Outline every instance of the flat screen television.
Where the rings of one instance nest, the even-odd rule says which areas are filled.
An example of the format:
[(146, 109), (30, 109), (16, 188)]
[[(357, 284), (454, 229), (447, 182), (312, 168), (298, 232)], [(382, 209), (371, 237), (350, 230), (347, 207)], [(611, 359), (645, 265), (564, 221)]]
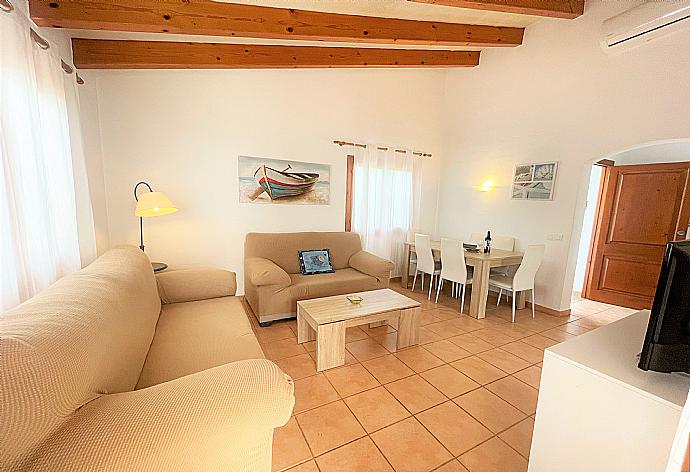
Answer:
[(638, 367), (643, 370), (650, 370), (660, 372), (683, 372), (690, 373), (690, 241), (681, 241), (667, 244), (660, 275), (654, 299), (649, 322)]

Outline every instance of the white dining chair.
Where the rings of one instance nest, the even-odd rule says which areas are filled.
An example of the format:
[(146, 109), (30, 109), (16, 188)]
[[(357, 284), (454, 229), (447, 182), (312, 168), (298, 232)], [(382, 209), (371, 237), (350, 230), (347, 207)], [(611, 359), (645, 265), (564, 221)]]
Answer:
[(434, 260), (430, 239), (429, 235), (415, 234), (415, 250), (417, 257), (417, 263), (414, 276), (412, 290), (414, 291), (418, 274), (421, 272), (422, 276), (422, 290), (424, 290), (424, 274), (430, 274), (429, 292), (428, 299), (430, 299), (433, 286), (434, 277), (440, 275), (440, 262)]
[(466, 264), (463, 243), (459, 241), (441, 238), (441, 264), (440, 279), (437, 285), (436, 304), (437, 302), (445, 280), (453, 283), (453, 293), (454, 295), (456, 285), (461, 294), (460, 313), (463, 314), (466, 286), (472, 284), (472, 274), (468, 272)]
[(504, 290), (511, 293), (512, 299), (512, 322), (515, 323), (516, 303), (516, 293), (520, 291), (531, 290), (532, 312), (533, 319), (535, 316), (535, 296), (534, 283), (536, 274), (542, 262), (545, 250), (545, 245), (530, 245), (525, 252), (522, 261), (514, 275), (500, 274), (490, 274), (489, 279), (489, 285), (500, 289), (497, 307), (500, 303), (501, 296)]

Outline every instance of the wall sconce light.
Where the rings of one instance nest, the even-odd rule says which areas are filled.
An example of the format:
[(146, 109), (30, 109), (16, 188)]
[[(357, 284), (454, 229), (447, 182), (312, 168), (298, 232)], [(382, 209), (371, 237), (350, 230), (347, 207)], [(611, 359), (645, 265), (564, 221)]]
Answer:
[(488, 192), (496, 188), (496, 184), (492, 181), (488, 180), (480, 184), (480, 185), (476, 188), (482, 192)]

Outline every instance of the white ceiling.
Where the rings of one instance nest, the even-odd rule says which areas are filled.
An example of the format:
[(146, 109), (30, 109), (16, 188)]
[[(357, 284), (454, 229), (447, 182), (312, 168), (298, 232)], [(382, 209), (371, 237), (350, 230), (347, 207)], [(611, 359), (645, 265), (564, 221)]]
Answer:
[[(315, 11), (406, 19), (437, 21), (453, 23), (482, 24), (496, 26), (512, 26), (525, 27), (541, 19), (534, 16), (510, 14), (415, 3), (405, 0), (237, 0), (226, 3), (239, 3), (274, 7), (291, 8)], [(373, 44), (334, 42), (218, 37), (160, 34), (75, 30), (67, 30), (71, 36), (81, 38), (173, 41), (213, 42), (226, 43), (291, 45), (349, 47), (377, 47), (411, 49), (481, 50), (481, 47), (447, 46)]]

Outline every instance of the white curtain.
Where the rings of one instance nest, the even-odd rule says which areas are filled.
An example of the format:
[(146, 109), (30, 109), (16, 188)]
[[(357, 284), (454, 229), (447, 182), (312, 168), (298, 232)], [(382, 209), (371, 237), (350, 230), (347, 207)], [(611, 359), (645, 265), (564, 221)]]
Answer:
[(395, 266), (392, 276), (400, 276), (403, 258), (403, 246), (409, 235), (417, 225), (419, 214), (421, 186), (421, 160), (409, 151), (401, 153), (392, 148), (380, 149), (385, 146), (367, 145), (367, 148), (355, 147), (349, 149), (354, 156), (352, 231), (360, 234), (364, 249), (374, 254), (392, 260)]
[[(79, 123), (71, 123), (74, 132), (71, 137), (65, 86), (73, 87), (74, 73), (67, 82), (54, 46), (47, 50), (41, 48), (30, 38), (30, 23), (23, 13), (16, 10), (10, 13), (0, 11), (0, 312), (13, 307), (51, 284), (59, 278), (81, 267), (78, 219), (82, 220), (82, 247), (94, 247), (93, 224), (87, 188), (80, 188), (80, 211), (87, 212), (91, 219), (78, 217), (75, 181), (85, 183), (82, 150), (72, 148), (82, 138), (73, 134)], [(89, 228), (84, 228), (91, 221), (89, 242)]]

